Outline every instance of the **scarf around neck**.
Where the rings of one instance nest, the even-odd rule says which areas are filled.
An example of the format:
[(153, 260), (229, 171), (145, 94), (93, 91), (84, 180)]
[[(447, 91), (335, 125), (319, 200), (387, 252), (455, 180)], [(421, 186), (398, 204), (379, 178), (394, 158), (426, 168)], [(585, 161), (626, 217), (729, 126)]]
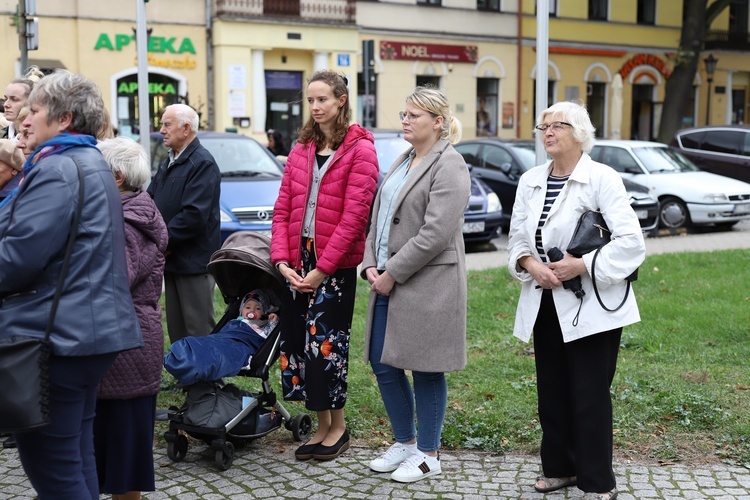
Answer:
[(32, 171), (41, 160), (47, 157), (58, 154), (75, 147), (89, 147), (96, 148), (97, 141), (93, 136), (89, 135), (67, 132), (63, 132), (50, 139), (37, 147), (31, 155), (27, 159), (23, 167), (23, 176), (20, 183), (5, 199), (0, 202), (0, 207), (4, 206), (15, 196), (27, 175)]

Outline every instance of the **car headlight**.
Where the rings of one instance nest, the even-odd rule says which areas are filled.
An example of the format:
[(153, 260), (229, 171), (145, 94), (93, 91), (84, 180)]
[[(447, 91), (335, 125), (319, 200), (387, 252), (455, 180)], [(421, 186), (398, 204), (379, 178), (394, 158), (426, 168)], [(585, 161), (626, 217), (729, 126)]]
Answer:
[(707, 202), (719, 203), (728, 201), (728, 197), (724, 194), (722, 193), (708, 193), (703, 196), (703, 200)]
[(499, 198), (496, 193), (490, 192), (487, 196), (487, 212), (489, 213), (498, 212), (502, 210), (501, 204)]
[(220, 222), (224, 223), (225, 222), (231, 222), (234, 220), (233, 219), (230, 214), (223, 210), (220, 210)]

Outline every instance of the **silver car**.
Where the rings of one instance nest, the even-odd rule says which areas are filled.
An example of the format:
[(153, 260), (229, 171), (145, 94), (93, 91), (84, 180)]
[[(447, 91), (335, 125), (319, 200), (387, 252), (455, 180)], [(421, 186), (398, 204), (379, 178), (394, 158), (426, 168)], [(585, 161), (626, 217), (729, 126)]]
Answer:
[(679, 228), (687, 226), (710, 225), (729, 228), (741, 220), (750, 219), (750, 184), (730, 178), (702, 171), (683, 155), (664, 144), (644, 141), (614, 140), (598, 140), (591, 152), (592, 158), (617, 170), (623, 178), (632, 180), (648, 188), (660, 200), (659, 225), (663, 228)]

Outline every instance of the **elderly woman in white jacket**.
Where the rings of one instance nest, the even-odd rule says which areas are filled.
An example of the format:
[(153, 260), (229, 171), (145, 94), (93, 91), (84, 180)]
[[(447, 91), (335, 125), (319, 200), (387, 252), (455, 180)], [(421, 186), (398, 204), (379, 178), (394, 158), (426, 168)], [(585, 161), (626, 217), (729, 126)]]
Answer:
[[(539, 417), (543, 433), (541, 451), (543, 474), (534, 485), (537, 491), (548, 492), (577, 484), (589, 500), (612, 500), (618, 496), (612, 465), (612, 410), (610, 388), (615, 372), (622, 327), (641, 321), (634, 294), (629, 294), (623, 306), (615, 312), (606, 312), (595, 298), (591, 278), (593, 252), (578, 258), (566, 253), (561, 261), (552, 262), (546, 254), (552, 248), (566, 249), (581, 214), (587, 210), (600, 210), (610, 230), (612, 240), (600, 252), (596, 261), (597, 286), (603, 302), (610, 307), (617, 306), (625, 294), (628, 276), (645, 260), (645, 246), (640, 226), (618, 173), (606, 165), (593, 161), (588, 154), (594, 142), (594, 128), (584, 107), (572, 102), (560, 102), (543, 111), (537, 119), (536, 133), (552, 161), (536, 167), (525, 174), (519, 182), (509, 234), (509, 271), (523, 283), (515, 320), (514, 335), (527, 342), (534, 335)], [(579, 275), (585, 295), (582, 301), (562, 284)]]

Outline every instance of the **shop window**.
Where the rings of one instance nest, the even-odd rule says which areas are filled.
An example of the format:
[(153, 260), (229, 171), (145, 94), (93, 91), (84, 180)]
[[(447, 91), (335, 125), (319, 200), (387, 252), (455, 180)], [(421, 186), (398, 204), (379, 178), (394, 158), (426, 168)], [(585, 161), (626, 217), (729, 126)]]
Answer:
[(420, 5), (441, 6), (442, 4), (442, 0), (417, 0), (417, 4)]
[(288, 148), (296, 139), (298, 130), (302, 125), (302, 108), (298, 102), (303, 88), (303, 73), (296, 71), (278, 71), (266, 70), (265, 75), (266, 94), (267, 104), (265, 130), (273, 129), (281, 133), (284, 143)]
[(593, 20), (606, 21), (608, 18), (608, 0), (589, 0), (588, 5), (588, 16), (589, 20)]
[(732, 108), (731, 123), (736, 124), (745, 124), (746, 122), (745, 118), (746, 100), (746, 88), (732, 88)]
[(596, 130), (596, 136), (600, 138), (604, 136), (605, 130), (605, 108), (606, 84), (602, 82), (587, 82), (586, 107), (589, 113), (592, 123)]
[(440, 76), (422, 75), (418, 75), (416, 78), (416, 86), (426, 86), (440, 89)]
[[(140, 136), (139, 130), (138, 77), (137, 72), (117, 80), (117, 105), (118, 113), (116, 126), (120, 135), (129, 136)], [(149, 73), (149, 120), (152, 131), (159, 131), (161, 116), (166, 106), (179, 102), (178, 90), (179, 86), (177, 80), (161, 74)]]
[(655, 25), (656, 5), (656, 0), (638, 0), (637, 11), (637, 23), (644, 25)]
[(498, 114), (498, 95), (499, 81), (495, 78), (477, 78), (477, 85), (476, 136), (497, 136)]

